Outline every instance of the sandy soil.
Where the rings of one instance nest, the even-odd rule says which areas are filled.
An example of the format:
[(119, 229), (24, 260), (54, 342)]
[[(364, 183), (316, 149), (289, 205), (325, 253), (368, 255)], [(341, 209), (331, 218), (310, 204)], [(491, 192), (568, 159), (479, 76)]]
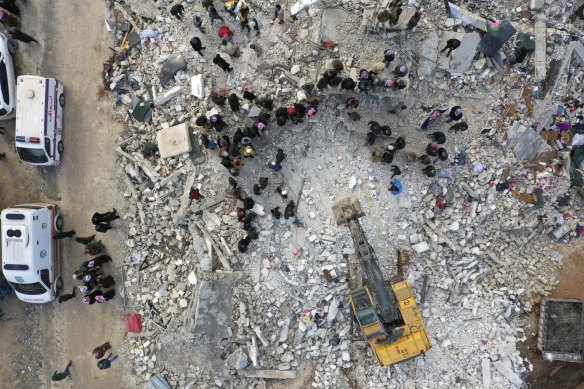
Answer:
[[(55, 77), (64, 82), (67, 104), (64, 110), (64, 135), (65, 153), (62, 165), (57, 168), (39, 169), (20, 163), (13, 149), (13, 123), (7, 123), (6, 134), (0, 142), (0, 152), (7, 151), (8, 155), (1, 165), (0, 205), (4, 207), (29, 201), (44, 201), (57, 202), (62, 208), (66, 229), (72, 228), (85, 237), (93, 233), (90, 217), (95, 210), (103, 211), (115, 207), (121, 210), (123, 198), (117, 186), (117, 169), (113, 144), (122, 126), (111, 121), (112, 113), (107, 103), (98, 99), (97, 92), (100, 85), (102, 62), (109, 56), (112, 36), (104, 29), (105, 8), (102, 1), (88, 0), (53, 0), (49, 8), (42, 2), (29, 1), (23, 7), (23, 30), (37, 38), (41, 43), (37, 45), (16, 44), (17, 74), (39, 74)], [(111, 341), (115, 354), (119, 354), (123, 336), (122, 311), (122, 298), (117, 298), (103, 305), (84, 306), (78, 297), (61, 305), (56, 302), (40, 306), (28, 305), (12, 298), (0, 304), (5, 314), (0, 321), (0, 342), (3, 346), (0, 356), (0, 380), (2, 388), (47, 388), (52, 387), (85, 388), (108, 387), (124, 388), (137, 387), (130, 375), (122, 357), (117, 359), (109, 370), (100, 371), (91, 355), (93, 348), (106, 341)], [(65, 239), (62, 243), (64, 288), (68, 294), (74, 284), (69, 275), (88, 257), (83, 255), (82, 246)], [(105, 269), (114, 276), (121, 286), (120, 259), (116, 254), (121, 252), (126, 229), (121, 221), (119, 228), (100, 235), (115, 263)], [(54, 384), (49, 380), (54, 370), (62, 370), (69, 360), (73, 361), (72, 380)]]
[[(527, 377), (526, 381), (534, 389), (561, 388), (584, 389), (584, 370), (580, 364), (557, 361), (550, 362), (543, 359), (537, 347), (537, 335), (539, 324), (539, 303), (533, 311), (528, 320), (528, 324), (525, 328), (528, 339), (524, 342), (517, 345), (524, 355), (528, 357), (534, 368), (533, 372)], [(569, 250), (561, 247), (560, 251), (564, 256), (563, 266), (558, 275), (560, 281), (556, 288), (551, 292), (550, 297), (563, 298), (576, 298), (584, 301), (584, 242), (580, 242)]]

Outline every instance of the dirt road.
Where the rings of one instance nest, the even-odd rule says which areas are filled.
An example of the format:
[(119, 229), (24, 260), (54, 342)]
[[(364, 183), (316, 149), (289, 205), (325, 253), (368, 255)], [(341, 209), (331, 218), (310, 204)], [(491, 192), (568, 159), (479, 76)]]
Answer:
[[(22, 29), (39, 39), (40, 45), (18, 44), (16, 51), (17, 74), (39, 74), (55, 77), (64, 82), (67, 104), (64, 110), (64, 135), (65, 153), (62, 165), (57, 168), (39, 169), (20, 163), (13, 151), (13, 123), (9, 124), (0, 146), (0, 151), (10, 151), (1, 171), (2, 188), (0, 205), (4, 207), (29, 201), (56, 201), (62, 208), (66, 229), (74, 228), (80, 236), (86, 236), (95, 233), (89, 219), (95, 210), (123, 209), (123, 196), (118, 187), (116, 159), (113, 147), (121, 126), (111, 120), (112, 114), (109, 104), (98, 99), (97, 91), (100, 84), (102, 63), (108, 56), (111, 39), (104, 27), (105, 7), (103, 1), (87, 0), (53, 0), (49, 7), (43, 2), (30, 1), (23, 5)], [(61, 305), (57, 303), (35, 306), (24, 304), (13, 298), (0, 304), (5, 315), (0, 321), (0, 342), (3, 346), (0, 356), (0, 378), (3, 388), (26, 388), (53, 387), (50, 377), (55, 370), (62, 370), (69, 360), (73, 361), (72, 380), (54, 385), (54, 387), (83, 388), (107, 387), (126, 388), (136, 387), (122, 357), (115, 361), (109, 370), (100, 371), (91, 355), (92, 348), (106, 341), (111, 341), (115, 354), (119, 354), (123, 332), (121, 302), (119, 297), (105, 304), (83, 305), (79, 297)], [(121, 286), (120, 264), (123, 260), (117, 254), (121, 252), (125, 234), (125, 226), (120, 222), (117, 228), (99, 236), (114, 259), (113, 265), (105, 268), (107, 272), (112, 273)], [(67, 294), (74, 285), (70, 275), (87, 256), (83, 255), (82, 246), (70, 239), (62, 241), (64, 286)]]

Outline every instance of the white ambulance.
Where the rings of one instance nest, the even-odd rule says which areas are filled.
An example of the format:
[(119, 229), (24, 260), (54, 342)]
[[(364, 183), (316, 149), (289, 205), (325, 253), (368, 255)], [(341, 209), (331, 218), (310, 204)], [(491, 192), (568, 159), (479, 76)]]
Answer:
[(56, 166), (60, 164), (64, 147), (62, 141), (62, 111), (65, 104), (65, 97), (62, 83), (57, 79), (26, 75), (17, 77), (16, 126), (15, 132), (17, 153), (22, 161), (35, 165), (44, 166)]
[(63, 220), (56, 205), (37, 203), (19, 205), (5, 209), (1, 213), (2, 272), (16, 293), (17, 297), (23, 301), (33, 303), (45, 303), (54, 300), (62, 286), (62, 280), (60, 276), (60, 257), (58, 240), (54, 239), (54, 234), (62, 228)]

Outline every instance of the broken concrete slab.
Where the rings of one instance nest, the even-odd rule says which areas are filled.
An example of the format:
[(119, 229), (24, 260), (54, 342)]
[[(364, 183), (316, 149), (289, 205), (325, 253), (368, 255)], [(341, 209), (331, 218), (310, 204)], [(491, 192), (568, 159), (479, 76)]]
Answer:
[(176, 97), (181, 93), (181, 89), (183, 89), (179, 86), (176, 86), (159, 96), (154, 101), (156, 105), (161, 105), (165, 104)]
[(324, 10), (322, 17), (321, 30), (321, 39), (324, 41), (330, 41), (337, 42), (339, 41), (338, 32), (339, 30), (338, 26), (346, 22), (349, 15), (348, 12), (342, 9), (332, 8), (328, 8)]
[(508, 142), (518, 160), (533, 160), (542, 154), (552, 150), (545, 140), (533, 129), (523, 125), (517, 121), (511, 126), (507, 132), (507, 136)]
[(321, 0), (301, 0), (294, 3), (291, 8), (291, 15), (294, 16), (306, 8), (320, 1)]
[(200, 99), (204, 99), (204, 82), (203, 75), (199, 74), (194, 76), (190, 78), (191, 88), (191, 94), (196, 97)]
[(535, 76), (538, 81), (545, 79), (546, 75), (546, 49), (547, 37), (546, 33), (547, 29), (546, 25), (545, 16), (538, 15), (537, 20), (535, 23)]
[(460, 33), (445, 31), (440, 38), (440, 44), (439, 49), (446, 46), (446, 42), (450, 39), (458, 39), (461, 43), (459, 47), (455, 50), (453, 50), (449, 57), (446, 57), (445, 53), (438, 53), (438, 68), (445, 70), (451, 73), (462, 73), (469, 69), (476, 54), (478, 46), (481, 40), (481, 36), (477, 33)]
[(270, 370), (263, 370), (243, 369), (237, 373), (243, 376), (251, 378), (274, 379), (292, 379), (296, 378), (296, 371)]
[(497, 361), (493, 363), (493, 366), (512, 383), (515, 385), (520, 386), (524, 383), (523, 382), (519, 376), (505, 365), (502, 361)]
[(159, 79), (162, 86), (165, 86), (174, 76), (177, 72), (181, 70), (186, 69), (187, 63), (182, 54), (175, 54), (167, 59), (164, 64), (159, 74)]
[(487, 28), (486, 22), (484, 18), (469, 11), (463, 8), (461, 8), (452, 3), (448, 3), (450, 11), (451, 16), (456, 19), (461, 19), (463, 26), (471, 25), (480, 30), (486, 32)]
[(161, 339), (161, 347), (156, 357), (163, 363), (177, 369), (187, 369), (191, 366), (195, 365), (212, 372), (215, 377), (227, 377), (229, 373), (225, 366), (225, 360), (221, 359), (222, 352), (221, 341), (230, 336), (228, 328), (233, 314), (232, 300), (233, 286), (233, 275), (224, 271), (222, 280), (215, 280), (201, 281), (197, 294), (196, 311), (194, 321), (194, 331), (190, 332), (166, 332)]
[(192, 148), (189, 135), (189, 127), (187, 123), (183, 123), (178, 125), (161, 130), (157, 132), (157, 142), (161, 158), (167, 158), (176, 156), (190, 152)]
[(439, 39), (437, 34), (432, 31), (428, 36), (422, 43), (420, 63), (417, 71), (419, 79), (432, 79), (434, 75), (435, 70), (438, 56), (438, 49)]

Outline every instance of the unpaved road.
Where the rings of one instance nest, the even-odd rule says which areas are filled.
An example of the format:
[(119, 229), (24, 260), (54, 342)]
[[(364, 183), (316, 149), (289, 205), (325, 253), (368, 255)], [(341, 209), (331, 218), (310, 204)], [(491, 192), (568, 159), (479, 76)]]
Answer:
[[(67, 104), (64, 110), (64, 135), (65, 153), (62, 165), (56, 168), (39, 169), (20, 163), (13, 149), (14, 123), (7, 123), (6, 133), (0, 141), (0, 152), (8, 152), (7, 158), (0, 166), (0, 204), (2, 208), (19, 203), (34, 201), (56, 202), (62, 207), (66, 229), (74, 228), (82, 237), (93, 233), (90, 217), (95, 210), (122, 209), (123, 197), (118, 187), (116, 158), (113, 145), (122, 126), (111, 120), (112, 114), (109, 103), (98, 100), (97, 91), (100, 84), (102, 63), (110, 53), (111, 39), (104, 27), (106, 12), (103, 2), (98, 0), (52, 0), (50, 4), (36, 0), (29, 0), (22, 8), (22, 29), (40, 40), (40, 45), (17, 44), (15, 59), (18, 74), (40, 74), (57, 78), (64, 82)], [(118, 358), (108, 370), (100, 371), (91, 355), (93, 348), (106, 341), (112, 342), (115, 354), (119, 354), (123, 333), (121, 297), (105, 304), (83, 305), (79, 297), (63, 304), (27, 305), (13, 298), (0, 304), (5, 314), (0, 320), (0, 388), (47, 388), (56, 387), (79, 388), (137, 388), (122, 357)], [(74, 284), (70, 274), (88, 257), (83, 255), (83, 248), (71, 239), (62, 240), (64, 290), (69, 293)], [(115, 276), (121, 291), (120, 257), (116, 254), (121, 252), (125, 234), (125, 226), (120, 222), (117, 228), (99, 236), (106, 245), (115, 262), (104, 269)], [(69, 360), (73, 361), (72, 380), (56, 383), (49, 381), (54, 370), (62, 370)]]

